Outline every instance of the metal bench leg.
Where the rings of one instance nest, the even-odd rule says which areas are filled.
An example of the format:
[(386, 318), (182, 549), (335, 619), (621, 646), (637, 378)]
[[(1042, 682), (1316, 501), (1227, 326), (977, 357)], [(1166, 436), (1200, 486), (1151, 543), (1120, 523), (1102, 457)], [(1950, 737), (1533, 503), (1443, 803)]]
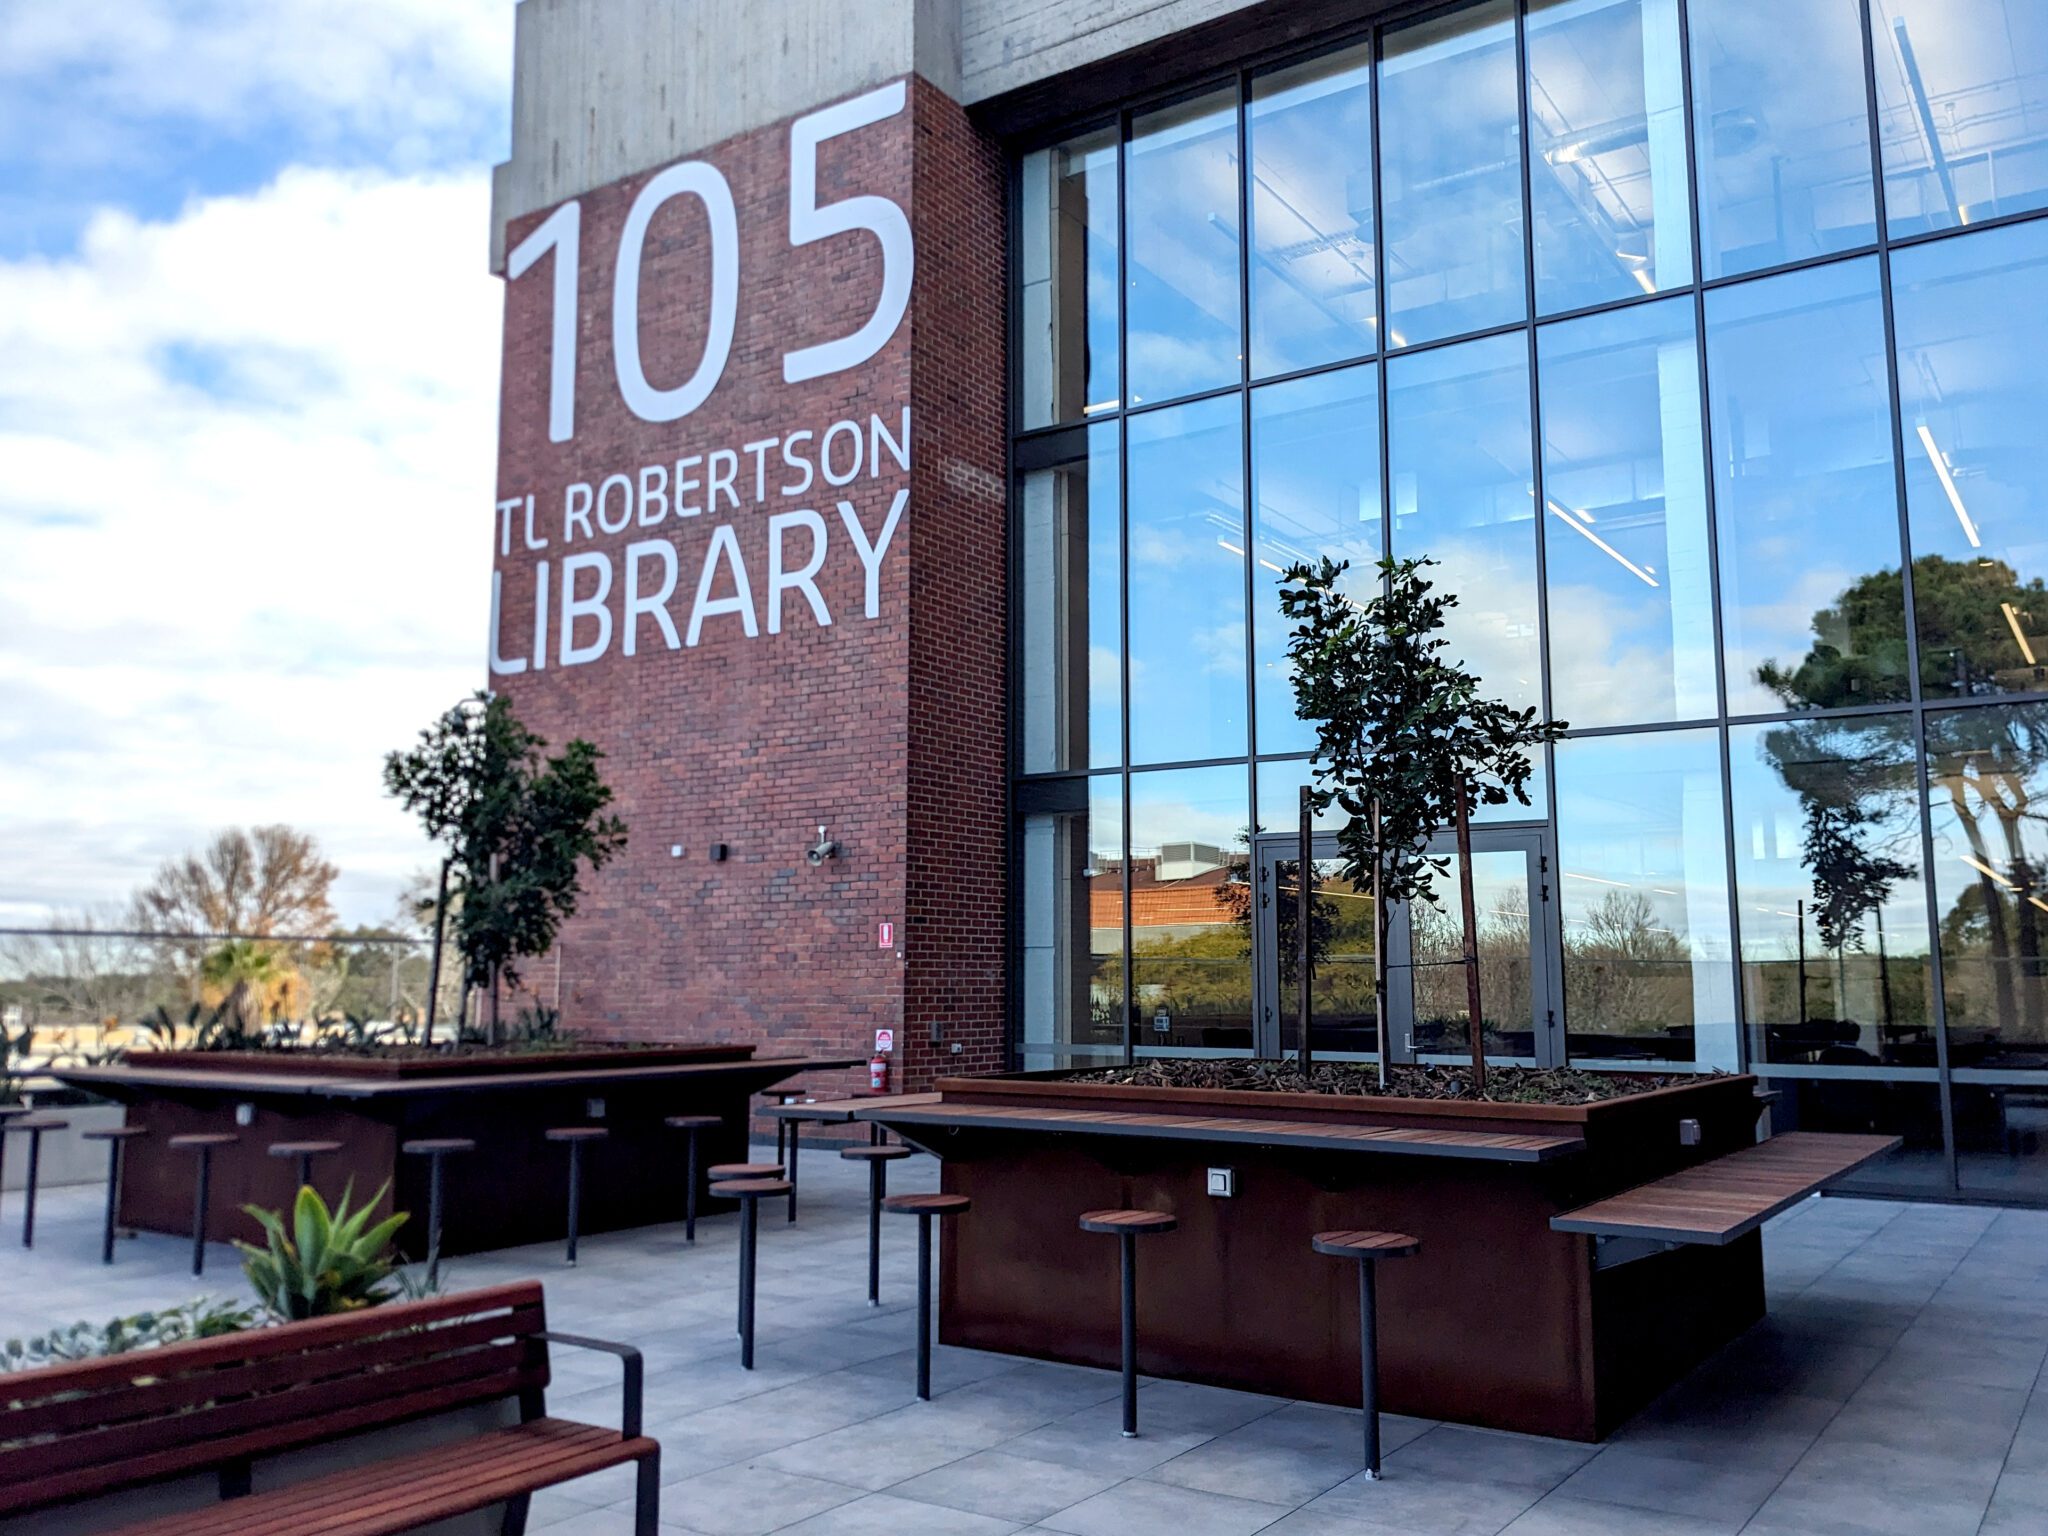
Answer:
[(917, 1395), (920, 1400), (930, 1401), (931, 1341), (931, 1252), (932, 1218), (929, 1212), (920, 1211), (918, 1215), (919, 1225), (919, 1249), (918, 1272), (919, 1301), (917, 1347)]
[(33, 1245), (35, 1212), (39, 1171), (41, 1130), (31, 1130), (30, 1137), (29, 1157), (26, 1176), (23, 1233), (23, 1246), (31, 1249)]
[(1370, 1480), (1381, 1480), (1381, 1446), (1378, 1404), (1377, 1365), (1375, 1263), (1367, 1259), (1359, 1262), (1360, 1282), (1361, 1394), (1364, 1425), (1365, 1471)]
[(569, 1142), (570, 1155), (568, 1209), (567, 1262), (572, 1266), (577, 1264), (578, 1236), (580, 1213), (580, 1156), (581, 1142), (573, 1140)]
[(791, 1186), (787, 1202), (787, 1220), (793, 1224), (796, 1218), (798, 1167), (800, 1143), (800, 1121), (788, 1121), (788, 1151), (787, 1176)]
[(868, 1264), (868, 1303), (870, 1307), (879, 1307), (879, 1247), (880, 1243), (882, 1202), (886, 1196), (886, 1164), (877, 1158), (870, 1161), (869, 1259)]
[(686, 1244), (694, 1244), (697, 1212), (699, 1174), (699, 1158), (698, 1154), (699, 1132), (694, 1127), (687, 1132)]
[(198, 1148), (199, 1158), (195, 1195), (193, 1234), (192, 1273), (195, 1277), (203, 1275), (205, 1258), (206, 1222), (209, 1198), (211, 1147)]
[(436, 1151), (429, 1158), (429, 1243), (427, 1269), (427, 1284), (430, 1292), (438, 1290), (440, 1254), (442, 1238), (444, 1185), (443, 1178), (443, 1155)]
[(757, 1231), (759, 1198), (750, 1196), (743, 1198), (740, 1268), (739, 1320), (741, 1344), (741, 1361), (743, 1369), (752, 1371), (754, 1355), (754, 1299)]
[(1135, 1284), (1136, 1234), (1127, 1231), (1119, 1234), (1121, 1253), (1121, 1319), (1122, 1435), (1126, 1438), (1137, 1438), (1136, 1336), (1136, 1288)]
[(660, 1484), (660, 1457), (658, 1451), (642, 1458), (636, 1465), (636, 1500), (634, 1536), (658, 1536)]
[(109, 1142), (110, 1155), (103, 1232), (102, 1261), (105, 1266), (113, 1263), (116, 1238), (116, 1230), (122, 1168), (122, 1142), (117, 1138)]
[(501, 1523), (501, 1536), (525, 1536), (530, 1508), (530, 1495), (518, 1495), (506, 1501)]

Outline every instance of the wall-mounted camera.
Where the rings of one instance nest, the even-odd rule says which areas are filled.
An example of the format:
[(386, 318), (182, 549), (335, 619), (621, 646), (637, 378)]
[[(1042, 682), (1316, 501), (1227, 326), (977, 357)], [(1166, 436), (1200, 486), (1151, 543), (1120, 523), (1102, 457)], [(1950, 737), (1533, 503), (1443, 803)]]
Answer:
[(818, 829), (818, 841), (805, 851), (805, 856), (809, 864), (815, 867), (821, 866), (826, 861), (837, 856), (840, 850), (838, 843), (827, 838), (825, 826), (820, 825)]

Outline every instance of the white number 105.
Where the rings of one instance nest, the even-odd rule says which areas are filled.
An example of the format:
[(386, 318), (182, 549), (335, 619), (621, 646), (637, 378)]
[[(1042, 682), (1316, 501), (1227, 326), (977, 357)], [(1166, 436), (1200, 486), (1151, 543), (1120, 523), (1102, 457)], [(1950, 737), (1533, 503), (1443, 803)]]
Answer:
[[(707, 400), (721, 378), (733, 340), (739, 284), (738, 223), (731, 189), (722, 173), (707, 161), (690, 161), (667, 168), (650, 179), (636, 197), (622, 229), (614, 272), (612, 312), (613, 348), (618, 387), (628, 408), (642, 420), (665, 423), (686, 416)], [(817, 149), (824, 141), (893, 117), (905, 109), (906, 88), (900, 81), (800, 118), (791, 126), (789, 235), (792, 248), (858, 229), (872, 232), (880, 243), (884, 262), (880, 294), (873, 314), (851, 335), (783, 354), (783, 379), (791, 384), (850, 369), (875, 355), (893, 335), (907, 308), (915, 263), (911, 230), (902, 208), (884, 197), (863, 195), (821, 206), (817, 201)], [(659, 388), (646, 377), (639, 346), (639, 309), (644, 245), (653, 217), (667, 201), (687, 193), (702, 202), (710, 228), (711, 294), (704, 349), (694, 373), (678, 387)], [(554, 251), (549, 408), (549, 439), (564, 442), (574, 435), (580, 204), (573, 199), (559, 207), (507, 255), (507, 276), (515, 280)]]

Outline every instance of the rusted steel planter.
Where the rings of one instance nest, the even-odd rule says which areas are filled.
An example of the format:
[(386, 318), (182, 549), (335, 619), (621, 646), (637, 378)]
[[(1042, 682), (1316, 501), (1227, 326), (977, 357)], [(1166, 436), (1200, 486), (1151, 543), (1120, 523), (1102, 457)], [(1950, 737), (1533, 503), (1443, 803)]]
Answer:
[[(1048, 1073), (942, 1081), (940, 1104), (880, 1119), (944, 1158), (944, 1188), (973, 1198), (972, 1215), (946, 1227), (940, 1334), (949, 1343), (1108, 1367), (1118, 1359), (1115, 1257), (1076, 1228), (1080, 1211), (1125, 1205), (1172, 1211), (1180, 1230), (1150, 1243), (1139, 1271), (1140, 1369), (1158, 1376), (1342, 1404), (1358, 1402), (1356, 1275), (1309, 1250), (1317, 1230), (1390, 1228), (1419, 1237), (1422, 1251), (1380, 1277), (1381, 1401), (1390, 1411), (1582, 1440), (1600, 1439), (1702, 1357), (1762, 1315), (1764, 1299), (1759, 1235), (1719, 1248), (1687, 1247), (1597, 1269), (1595, 1239), (1550, 1231), (1551, 1216), (1752, 1143), (1758, 1112), (1752, 1077), (1676, 1078), (1671, 1087), (1583, 1106), (1497, 1105), (1078, 1083)], [(1286, 1144), (1226, 1126), (1284, 1122), (1290, 1142), (1361, 1126), (1576, 1138), (1583, 1148), (1519, 1161), (1450, 1148)], [(1237, 1192), (1226, 1199), (1206, 1193), (1209, 1168), (1231, 1168)], [(1093, 1125), (1059, 1124), (1057, 1112), (1100, 1111)], [(1680, 1121), (1699, 1121), (1698, 1144), (1681, 1145)]]
[[(143, 1053), (124, 1066), (65, 1071), (60, 1078), (126, 1105), (128, 1123), (151, 1131), (128, 1148), (120, 1217), (123, 1225), (183, 1235), (190, 1232), (195, 1169), (191, 1158), (164, 1145), (173, 1134), (226, 1131), (241, 1139), (214, 1154), (207, 1231), (214, 1240), (261, 1238), (242, 1206), (285, 1208), (295, 1194), (296, 1170), (266, 1152), (275, 1141), (335, 1140), (345, 1149), (315, 1164), (315, 1183), (331, 1200), (350, 1179), (360, 1197), (390, 1183), (390, 1205), (417, 1217), (398, 1237), (401, 1248), (417, 1257), (426, 1244), (427, 1163), (400, 1150), (407, 1140), (458, 1137), (475, 1140), (477, 1151), (447, 1158), (443, 1254), (454, 1255), (558, 1239), (565, 1230), (567, 1156), (541, 1134), (548, 1127), (602, 1123), (610, 1134), (585, 1148), (581, 1230), (586, 1234), (681, 1219), (684, 1204), (683, 1143), (662, 1121), (671, 1114), (716, 1114), (723, 1123), (700, 1142), (700, 1166), (745, 1158), (752, 1096), (804, 1072), (851, 1067), (852, 1060), (754, 1056), (751, 1044), (669, 1052), (609, 1051), (505, 1055), (458, 1075), (370, 1074), (345, 1070), (359, 1059), (316, 1056), (251, 1068), (234, 1053)], [(731, 1203), (700, 1196), (699, 1213), (729, 1209)]]

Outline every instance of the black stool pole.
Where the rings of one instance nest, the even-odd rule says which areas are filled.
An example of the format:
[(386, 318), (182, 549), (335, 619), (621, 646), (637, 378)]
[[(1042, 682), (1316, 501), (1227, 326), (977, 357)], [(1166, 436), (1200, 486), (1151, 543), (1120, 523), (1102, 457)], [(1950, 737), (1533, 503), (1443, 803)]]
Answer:
[(443, 1154), (437, 1152), (430, 1159), (429, 1182), (429, 1242), (427, 1276), (429, 1291), (438, 1289), (438, 1272), (442, 1231), (444, 1189)]
[(1136, 1238), (1141, 1235), (1173, 1231), (1178, 1222), (1169, 1212), (1133, 1209), (1087, 1211), (1078, 1222), (1084, 1231), (1113, 1234), (1119, 1238), (1121, 1337), (1122, 1435), (1126, 1438), (1137, 1438), (1136, 1299)]
[(749, 1197), (743, 1199), (738, 1310), (742, 1368), (749, 1371), (753, 1369), (754, 1349), (755, 1292), (758, 1224), (758, 1199)]
[(884, 1207), (894, 1212), (915, 1215), (919, 1218), (918, 1259), (917, 1394), (921, 1400), (930, 1400), (931, 1337), (932, 1218), (956, 1215), (970, 1208), (969, 1198), (963, 1195), (947, 1193), (901, 1195), (885, 1200)]
[(882, 1202), (886, 1195), (886, 1161), (873, 1158), (870, 1162), (870, 1193), (868, 1279), (868, 1303), (870, 1307), (879, 1307), (879, 1265), (880, 1221)]
[(793, 1118), (787, 1121), (788, 1140), (787, 1155), (787, 1177), (791, 1187), (787, 1203), (787, 1221), (792, 1224), (796, 1219), (797, 1189), (801, 1123)]
[(23, 1235), (23, 1246), (28, 1249), (33, 1245), (35, 1209), (39, 1171), (41, 1128), (32, 1126), (29, 1130), (30, 1144), (26, 1178)]
[(202, 1146), (198, 1148), (199, 1163), (196, 1181), (193, 1230), (192, 1273), (195, 1277), (203, 1274), (205, 1254), (206, 1220), (209, 1198), (211, 1146)]
[(700, 1174), (700, 1136), (703, 1131), (717, 1128), (724, 1122), (716, 1115), (676, 1115), (665, 1118), (664, 1124), (670, 1128), (683, 1131), (686, 1137), (687, 1172), (685, 1210), (685, 1244), (694, 1244)]
[(1379, 1418), (1377, 1367), (1376, 1270), (1378, 1260), (1408, 1257), (1419, 1251), (1419, 1240), (1402, 1233), (1365, 1230), (1343, 1230), (1314, 1234), (1311, 1247), (1320, 1254), (1356, 1260), (1359, 1268), (1361, 1396), (1366, 1476), (1373, 1481), (1381, 1478), (1381, 1442)]
[(109, 1266), (113, 1263), (116, 1234), (116, 1225), (122, 1169), (123, 1149), (121, 1141), (117, 1139), (109, 1142), (109, 1164), (103, 1232), (102, 1263)]
[(570, 1141), (569, 1146), (569, 1165), (567, 1261), (572, 1266), (577, 1263), (578, 1238), (579, 1232), (581, 1175), (580, 1165), (581, 1153), (581, 1141)]

